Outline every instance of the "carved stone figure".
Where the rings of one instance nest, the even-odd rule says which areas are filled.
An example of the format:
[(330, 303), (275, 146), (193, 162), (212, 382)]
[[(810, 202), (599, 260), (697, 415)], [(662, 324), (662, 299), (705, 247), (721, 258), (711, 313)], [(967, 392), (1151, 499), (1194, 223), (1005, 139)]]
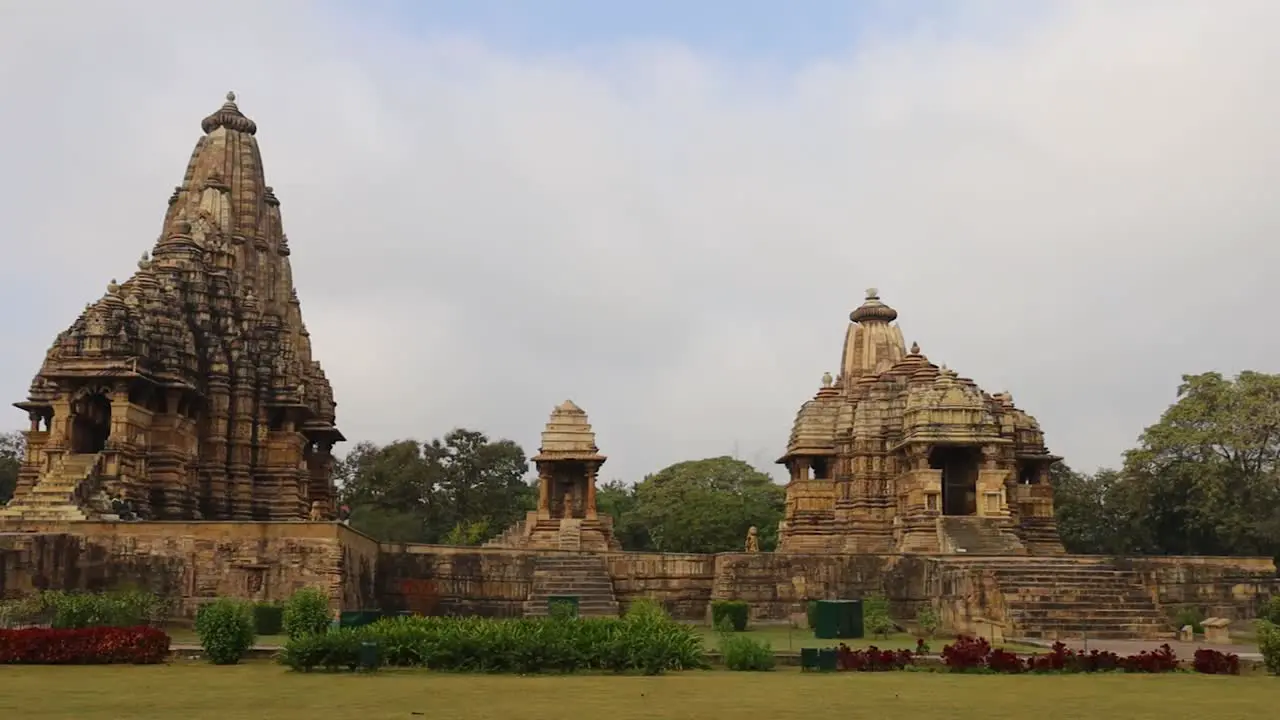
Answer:
[(758, 530), (756, 526), (751, 526), (748, 531), (746, 538), (745, 551), (749, 553), (755, 553), (759, 552)]

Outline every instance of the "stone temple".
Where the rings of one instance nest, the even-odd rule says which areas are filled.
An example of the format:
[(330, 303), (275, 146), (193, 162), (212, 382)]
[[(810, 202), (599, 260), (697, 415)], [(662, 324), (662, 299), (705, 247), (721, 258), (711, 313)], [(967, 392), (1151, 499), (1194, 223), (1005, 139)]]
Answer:
[(313, 507), (322, 514), (332, 510), (332, 446), (344, 438), (336, 427), (333, 391), (312, 351), (292, 278), (289, 244), (282, 225), (279, 201), (266, 181), (254, 122), (241, 113), (230, 93), (225, 104), (200, 123), (204, 134), (196, 143), (182, 181), (169, 199), (159, 238), (134, 275), (121, 284), (115, 282), (54, 340), (21, 408), (29, 413), (28, 453), (12, 503), (0, 512), (0, 519), (73, 520), (95, 517), (108, 511), (107, 498), (127, 500), (142, 518), (280, 520), (307, 518)]
[[(332, 388), (314, 357), (294, 289), (279, 202), (266, 182), (254, 125), (231, 98), (206, 119), (183, 180), (170, 199), (158, 240), (133, 277), (114, 283), (51, 346), (21, 408), (31, 421), (16, 496), (0, 513), (0, 598), (46, 589), (93, 591), (132, 586), (160, 593), (187, 619), (217, 597), (279, 602), (303, 586), (326, 591), (333, 608), (520, 617), (547, 614), (551, 597), (574, 595), (583, 614), (613, 615), (642, 598), (659, 602), (677, 619), (702, 620), (715, 600), (747, 601), (754, 621), (784, 621), (803, 614), (809, 600), (885, 596), (895, 620), (908, 623), (925, 606), (936, 610), (946, 630), (998, 637), (1072, 638), (1159, 637), (1179, 610), (1194, 606), (1206, 615), (1247, 621), (1280, 586), (1272, 558), (1087, 557), (1061, 554), (1047, 473), (1054, 461), (1034, 419), (1016, 408), (1008, 394), (990, 394), (904, 345), (894, 312), (873, 293), (852, 314), (838, 370), (799, 411), (783, 462), (791, 474), (779, 551), (690, 554), (621, 551), (609, 517), (596, 509), (596, 477), (605, 461), (585, 411), (568, 400), (552, 410), (534, 461), (540, 482), (537, 508), (484, 548), (381, 542), (332, 519), (331, 447), (339, 441)], [(143, 521), (112, 512), (129, 501)]]
[(837, 377), (826, 375), (815, 397), (800, 408), (784, 456), (778, 460), (790, 470), (785, 516), (780, 529), (780, 550), (785, 552), (908, 553), (975, 553), (987, 555), (1063, 554), (1063, 548), (1056, 529), (1048, 471), (1059, 458), (1049, 453), (1036, 419), (1016, 408), (1009, 393), (987, 394), (971, 380), (930, 362), (915, 344), (906, 349), (895, 312), (871, 289), (864, 303), (850, 314)]

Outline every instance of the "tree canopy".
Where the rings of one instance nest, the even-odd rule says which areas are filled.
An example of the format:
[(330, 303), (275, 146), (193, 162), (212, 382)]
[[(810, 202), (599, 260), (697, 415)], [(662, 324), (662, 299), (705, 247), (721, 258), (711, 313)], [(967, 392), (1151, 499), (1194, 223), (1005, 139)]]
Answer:
[(25, 453), (25, 438), (20, 432), (0, 433), (0, 504), (7, 502), (12, 496), (16, 486), (19, 469)]
[(1280, 555), (1280, 376), (1248, 371), (1231, 380), (1216, 372), (1184, 376), (1174, 403), (1141, 435), (1138, 446), (1126, 454), (1121, 472), (1105, 470), (1086, 477), (1060, 467), (1054, 477), (1058, 521), (1067, 550), (1082, 552), (1217, 555)]
[(478, 545), (506, 528), (534, 506), (535, 492), (523, 479), (529, 467), (523, 448), (509, 440), (492, 441), (481, 432), (459, 429), (429, 443), (403, 439), (380, 447), (369, 442), (357, 444), (338, 464), (334, 472), (342, 501), (351, 507), (353, 526), (383, 541)]
[(625, 549), (667, 552), (709, 553), (742, 550), (748, 529), (753, 526), (758, 527), (761, 549), (769, 550), (776, 546), (778, 524), (783, 514), (785, 490), (768, 476), (745, 462), (727, 456), (678, 463), (646, 477), (631, 490), (618, 483), (609, 483), (597, 494), (600, 511), (615, 514), (615, 530)]

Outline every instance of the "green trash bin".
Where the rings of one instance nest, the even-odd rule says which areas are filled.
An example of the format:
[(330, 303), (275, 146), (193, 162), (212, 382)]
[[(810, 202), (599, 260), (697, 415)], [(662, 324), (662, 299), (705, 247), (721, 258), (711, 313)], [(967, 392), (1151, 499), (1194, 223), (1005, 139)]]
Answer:
[(818, 648), (802, 648), (800, 652), (801, 668), (802, 671), (813, 671), (818, 669), (819, 665), (819, 652)]
[(818, 667), (821, 672), (834, 672), (837, 668), (838, 658), (836, 649), (832, 648), (819, 649), (818, 656)]
[(559, 612), (565, 612), (572, 617), (578, 617), (579, 611), (580, 597), (575, 595), (553, 595), (548, 597), (547, 606), (549, 615), (556, 616), (557, 612), (556, 608), (559, 606), (568, 608)]
[(818, 600), (815, 612), (814, 636), (820, 639), (837, 639), (860, 638), (864, 636), (861, 600)]
[(376, 642), (364, 641), (360, 646), (358, 660), (360, 670), (365, 671), (376, 671), (380, 664), (379, 653), (379, 648)]

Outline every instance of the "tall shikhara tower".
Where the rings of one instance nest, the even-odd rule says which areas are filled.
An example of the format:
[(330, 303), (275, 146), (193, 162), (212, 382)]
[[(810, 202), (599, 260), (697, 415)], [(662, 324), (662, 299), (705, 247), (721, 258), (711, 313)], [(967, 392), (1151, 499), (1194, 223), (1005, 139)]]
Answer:
[(128, 281), (108, 284), (104, 295), (55, 340), (31, 386), (28, 399), (15, 405), (29, 413), (28, 450), (13, 501), (0, 512), (0, 522), (87, 519), (109, 511), (109, 497), (130, 501), (143, 517), (169, 519), (283, 520), (305, 518), (313, 507), (327, 515), (332, 511), (332, 446), (345, 439), (336, 427), (333, 391), (313, 353), (292, 279), (289, 242), (282, 228), (279, 200), (266, 183), (254, 122), (243, 115), (229, 93), (225, 104), (200, 123), (205, 135), (197, 141), (181, 185), (171, 195), (159, 239)]

